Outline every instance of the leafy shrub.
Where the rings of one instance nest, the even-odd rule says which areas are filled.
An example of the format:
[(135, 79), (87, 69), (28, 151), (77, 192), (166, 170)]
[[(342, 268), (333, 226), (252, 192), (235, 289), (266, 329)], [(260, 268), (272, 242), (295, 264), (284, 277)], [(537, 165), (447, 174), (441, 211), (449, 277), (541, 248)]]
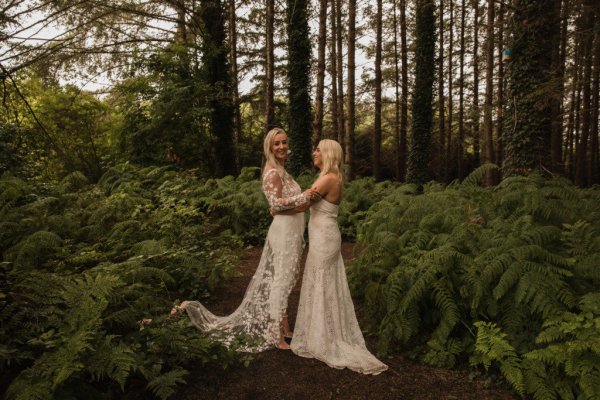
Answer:
[(414, 353), (428, 364), (450, 367), (470, 359), (473, 364), (488, 367), (494, 362), (518, 393), (536, 398), (590, 398), (589, 393), (600, 393), (597, 364), (599, 328), (596, 305), (600, 281), (598, 261), (600, 254), (600, 193), (597, 189), (578, 189), (563, 179), (547, 180), (539, 176), (507, 178), (494, 188), (482, 188), (475, 184), (489, 166), (475, 171), (462, 183), (456, 182), (446, 187), (433, 183), (425, 185), (423, 195), (416, 195), (414, 189), (407, 185), (389, 188), (387, 195), (368, 210), (365, 221), (358, 228), (358, 240), (367, 248), (350, 268), (350, 282), (355, 294), (365, 298), (368, 323), (381, 335), (380, 350), (385, 353), (410, 343)]
[[(185, 379), (187, 364), (217, 363), (225, 367), (238, 362), (248, 362), (248, 358), (236, 352), (236, 346), (225, 348), (194, 328), (186, 318), (171, 318), (167, 316), (174, 301), (183, 294), (192, 298), (204, 299), (234, 273), (236, 254), (242, 243), (231, 231), (222, 227), (216, 216), (208, 215), (203, 199), (206, 195), (206, 183), (196, 179), (192, 172), (178, 173), (167, 168), (139, 168), (125, 163), (110, 169), (96, 185), (89, 185), (81, 174), (71, 174), (57, 185), (33, 186), (6, 174), (0, 180), (0, 248), (2, 255), (0, 266), (0, 366), (8, 399), (26, 399), (115, 397), (128, 386), (144, 383), (147, 391), (162, 399), (171, 396)], [(150, 325), (139, 324), (146, 318), (153, 318)]]

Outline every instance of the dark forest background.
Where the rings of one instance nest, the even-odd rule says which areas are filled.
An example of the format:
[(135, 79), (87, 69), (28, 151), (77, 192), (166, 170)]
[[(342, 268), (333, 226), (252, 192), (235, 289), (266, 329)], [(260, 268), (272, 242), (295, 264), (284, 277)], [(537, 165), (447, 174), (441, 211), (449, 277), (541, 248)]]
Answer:
[[(321, 138), (336, 138), (345, 148), (345, 172), (348, 178), (371, 176), (378, 180), (450, 182), (464, 177), (481, 164), (494, 163), (502, 169), (486, 178), (488, 186), (507, 176), (538, 171), (547, 176), (565, 176), (583, 188), (599, 182), (598, 108), (600, 64), (600, 20), (597, 2), (592, 0), (434, 1), (264, 1), (153, 1), (147, 2), (45, 1), (10, 1), (0, 10), (2, 86), (0, 169), (21, 176), (58, 179), (78, 169), (94, 182), (112, 165), (128, 160), (143, 165), (174, 164), (184, 169), (196, 168), (202, 176), (221, 176), (238, 173), (243, 166), (260, 166), (260, 141), (269, 127), (282, 126), (290, 134), (293, 152), (289, 167), (296, 173), (310, 166), (310, 148)], [(85, 88), (100, 82), (93, 93)]]

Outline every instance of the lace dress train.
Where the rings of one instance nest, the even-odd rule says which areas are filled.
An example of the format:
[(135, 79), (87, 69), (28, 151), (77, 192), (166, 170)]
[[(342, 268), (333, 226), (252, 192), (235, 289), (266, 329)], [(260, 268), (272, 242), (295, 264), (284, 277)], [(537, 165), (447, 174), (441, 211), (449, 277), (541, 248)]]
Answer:
[[(258, 343), (242, 350), (255, 352), (262, 351), (277, 346), (280, 336), (280, 323), (286, 311), (289, 295), (298, 277), (299, 263), (303, 247), (304, 213), (289, 215), (276, 215), (270, 225), (259, 264), (240, 305), (233, 313), (227, 316), (216, 316), (198, 301), (188, 302), (185, 308), (193, 324), (200, 330), (213, 332), (216, 338), (229, 345), (236, 336), (245, 335), (258, 339)], [(309, 199), (301, 191), (299, 186), (286, 171), (272, 169), (265, 173), (263, 179), (263, 191), (272, 210), (281, 211), (307, 203)]]
[(388, 367), (380, 361), (368, 351), (357, 320), (347, 281), (345, 268), (341, 253), (341, 237), (337, 222), (338, 206), (322, 199), (312, 206), (309, 224), (309, 249), (304, 272), (297, 316), (291, 348), (294, 353), (300, 356), (319, 359), (334, 368), (347, 368), (365, 374), (379, 374)]

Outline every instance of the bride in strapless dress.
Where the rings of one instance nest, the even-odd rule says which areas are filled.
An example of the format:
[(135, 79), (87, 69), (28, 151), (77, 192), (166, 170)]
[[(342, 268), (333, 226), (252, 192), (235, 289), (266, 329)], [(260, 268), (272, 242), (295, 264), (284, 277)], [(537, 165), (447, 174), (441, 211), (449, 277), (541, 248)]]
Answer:
[[(321, 141), (313, 153), (314, 163), (321, 171), (319, 176), (312, 188), (317, 190), (322, 198), (310, 206), (309, 237), (309, 249), (305, 266), (297, 315), (291, 347), (292, 351), (299, 356), (321, 360), (333, 368), (347, 368), (365, 374), (377, 374), (389, 368), (374, 356), (366, 347), (356, 316), (348, 285), (344, 263), (341, 254), (341, 236), (337, 223), (338, 210), (342, 197), (342, 179), (340, 171), (342, 156), (342, 149), (338, 142), (326, 139)], [(295, 211), (302, 211), (303, 206)]]

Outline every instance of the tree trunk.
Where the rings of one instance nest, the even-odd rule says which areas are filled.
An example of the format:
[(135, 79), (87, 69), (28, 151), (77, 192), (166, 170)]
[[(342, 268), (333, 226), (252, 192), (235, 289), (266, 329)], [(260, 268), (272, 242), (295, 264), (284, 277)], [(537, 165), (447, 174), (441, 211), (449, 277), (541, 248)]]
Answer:
[[(496, 131), (495, 164), (502, 168), (503, 157), (503, 141), (504, 119), (504, 92), (505, 82), (504, 63), (500, 58), (498, 65), (498, 79), (497, 116)], [(502, 54), (504, 47), (504, 4), (502, 1), (499, 6), (498, 25), (498, 55)]]
[(452, 136), (453, 114), (453, 54), (454, 38), (453, 34), (454, 18), (454, 0), (448, 0), (450, 1), (449, 38), (448, 70), (448, 123), (446, 145), (446, 152), (445, 162), (446, 160), (445, 170), (447, 174), (445, 178), (446, 183), (449, 183), (451, 179), (451, 170), (450, 170), (452, 155)]
[(229, 30), (229, 42), (231, 73), (231, 78), (232, 82), (231, 93), (233, 108), (233, 140), (235, 148), (235, 164), (236, 172), (239, 172), (241, 167), (240, 160), (239, 143), (240, 145), (242, 131), (241, 124), (240, 101), (239, 97), (238, 78), (237, 49), (236, 13), (235, 0), (228, 0)]
[(266, 18), (265, 55), (265, 82), (264, 86), (265, 90), (265, 132), (267, 132), (275, 126), (274, 103), (274, 71), (275, 67), (274, 50), (274, 23), (275, 5), (274, 0), (266, 0)]
[(413, 120), (409, 156), (408, 161), (407, 182), (422, 184), (428, 180), (427, 166), (429, 158), (430, 146), (434, 73), (435, 21), (433, 0), (417, 0), (416, 4), (415, 83), (415, 88), (413, 94), (412, 110)]
[(552, 33), (559, 28), (555, 23), (553, 16), (553, 0), (515, 0), (514, 5), (512, 44), (513, 59), (511, 63), (510, 74), (511, 93), (513, 97), (511, 104), (514, 129), (504, 133), (506, 154), (504, 168), (508, 175), (525, 175), (532, 171), (546, 172), (550, 168), (550, 137), (552, 114), (549, 99), (551, 95), (551, 83), (553, 78), (552, 63)]
[[(439, 5), (439, 49), (438, 72), (438, 130), (440, 145), (440, 149), (442, 154), (444, 153), (446, 140), (445, 133), (445, 108), (444, 85), (444, 0), (440, 0)], [(446, 157), (442, 157), (443, 162), (442, 169), (442, 175), (445, 179), (448, 175), (447, 169), (447, 162)]]
[(346, 152), (347, 174), (348, 180), (355, 179), (354, 160), (355, 119), (355, 57), (356, 35), (356, 0), (348, 0), (348, 59), (347, 92), (346, 101), (347, 99), (346, 140)]
[(330, 57), (331, 96), (331, 104), (332, 123), (333, 135), (337, 138), (339, 143), (342, 145), (338, 113), (338, 93), (337, 84), (338, 74), (337, 51), (338, 53), (337, 44), (337, 32), (338, 28), (337, 21), (337, 11), (336, 0), (331, 0), (331, 19), (330, 24), (331, 28)]
[[(495, 11), (494, 0), (488, 0), (487, 21), (486, 54), (486, 84), (484, 112), (483, 146), (482, 163), (493, 163), (493, 139), (492, 134), (493, 130), (492, 123), (493, 93), (494, 56), (494, 29)], [(489, 170), (484, 179), (484, 186), (492, 186), (494, 183), (492, 172)]]
[(472, 116), (472, 133), (474, 157), (475, 165), (479, 165), (481, 156), (480, 153), (480, 129), (479, 90), (479, 15), (480, 9), (479, 4), (479, 0), (473, 0), (474, 15), (473, 38), (473, 109), (471, 114)]
[[(558, 174), (563, 174), (562, 154), (563, 118), (564, 75), (566, 55), (566, 50), (569, 1), (564, 2), (564, 9), (561, 20), (561, 31), (555, 33), (553, 51), (553, 68), (556, 72), (557, 86), (555, 95), (551, 99), (552, 114), (553, 114), (551, 138), (551, 149), (552, 171)], [(561, 1), (555, 1), (556, 10), (555, 15), (561, 16)]]
[(600, 183), (599, 144), (599, 121), (598, 123), (600, 105), (599, 102), (600, 89), (599, 85), (600, 81), (600, 33), (598, 18), (600, 18), (600, 10), (596, 7), (596, 23), (597, 27), (595, 36), (594, 57), (593, 79), (592, 90), (592, 113), (591, 124), (590, 153), (588, 169), (589, 181), (590, 185), (598, 184)]
[(377, 0), (376, 27), (376, 38), (375, 61), (375, 104), (374, 129), (372, 139), (372, 159), (373, 176), (377, 182), (381, 179), (380, 163), (381, 135), (382, 92), (382, 76), (381, 67), (382, 45), (382, 0)]
[(575, 184), (581, 187), (587, 186), (587, 178), (586, 169), (587, 163), (588, 143), (590, 134), (591, 120), (591, 84), (592, 62), (593, 34), (593, 0), (585, 0), (583, 6), (583, 12), (581, 20), (581, 26), (579, 31), (581, 36), (580, 43), (582, 43), (583, 77), (582, 103), (580, 108), (582, 115), (581, 137), (576, 148), (576, 167)]
[[(569, 112), (568, 116), (567, 129), (567, 134), (566, 141), (564, 145), (563, 159), (563, 163), (566, 167), (567, 176), (572, 179), (573, 173), (573, 150), (574, 132), (576, 108), (576, 96), (578, 84), (575, 79), (572, 83), (571, 91)], [(577, 58), (577, 47), (576, 45), (575, 60), (579, 59)], [(575, 72), (575, 76), (577, 76), (577, 69)]]
[(309, 0), (287, 0), (287, 25), (288, 69), (289, 126), (288, 133), (292, 154), (289, 160), (290, 170), (295, 174), (299, 174), (303, 169), (310, 168), (312, 164), (311, 129), (311, 104), (309, 92), (310, 88), (310, 74), (311, 44), (309, 35), (308, 16), (308, 10)]
[(402, 95), (400, 123), (400, 150), (401, 180), (404, 181), (406, 176), (407, 158), (407, 152), (408, 108), (408, 56), (406, 18), (406, 0), (400, 0), (400, 17), (401, 53), (401, 75)]
[(342, 9), (341, 0), (336, 0), (335, 3), (336, 14), (335, 12), (337, 30), (336, 28), (335, 32), (337, 43), (337, 72), (337, 114), (339, 131), (337, 136), (338, 140), (343, 149), (345, 146), (345, 127), (344, 104), (343, 75), (343, 43), (342, 36), (343, 26), (341, 21)]
[(401, 181), (401, 176), (402, 170), (401, 164), (400, 132), (400, 89), (399, 91), (400, 83), (399, 61), (398, 50), (398, 34), (397, 5), (397, 1), (393, 0), (392, 6), (393, 8), (393, 25), (394, 37), (393, 41), (394, 49), (394, 76), (395, 98), (394, 136), (394, 145), (396, 152), (395, 177), (397, 181)]
[(235, 174), (235, 157), (232, 127), (233, 107), (231, 103), (231, 88), (230, 69), (227, 62), (227, 48), (223, 14), (220, 0), (207, 0), (202, 5), (199, 16), (203, 26), (203, 47), (202, 58), (207, 82), (211, 88), (213, 94), (210, 102), (212, 110), (211, 115), (211, 130), (216, 139), (215, 147), (216, 159), (216, 175), (221, 176)]
[(465, 0), (462, 0), (461, 5), (460, 45), (459, 62), (459, 122), (457, 142), (456, 152), (457, 172), (457, 177), (462, 180), (464, 176), (464, 84), (464, 61), (465, 39), (465, 26), (466, 4)]
[(317, 68), (317, 74), (316, 101), (315, 113), (312, 128), (312, 138), (313, 146), (317, 145), (321, 139), (322, 135), (323, 122), (324, 92), (325, 64), (325, 53), (327, 29), (326, 25), (327, 19), (327, 0), (320, 0), (319, 15), (318, 55)]

